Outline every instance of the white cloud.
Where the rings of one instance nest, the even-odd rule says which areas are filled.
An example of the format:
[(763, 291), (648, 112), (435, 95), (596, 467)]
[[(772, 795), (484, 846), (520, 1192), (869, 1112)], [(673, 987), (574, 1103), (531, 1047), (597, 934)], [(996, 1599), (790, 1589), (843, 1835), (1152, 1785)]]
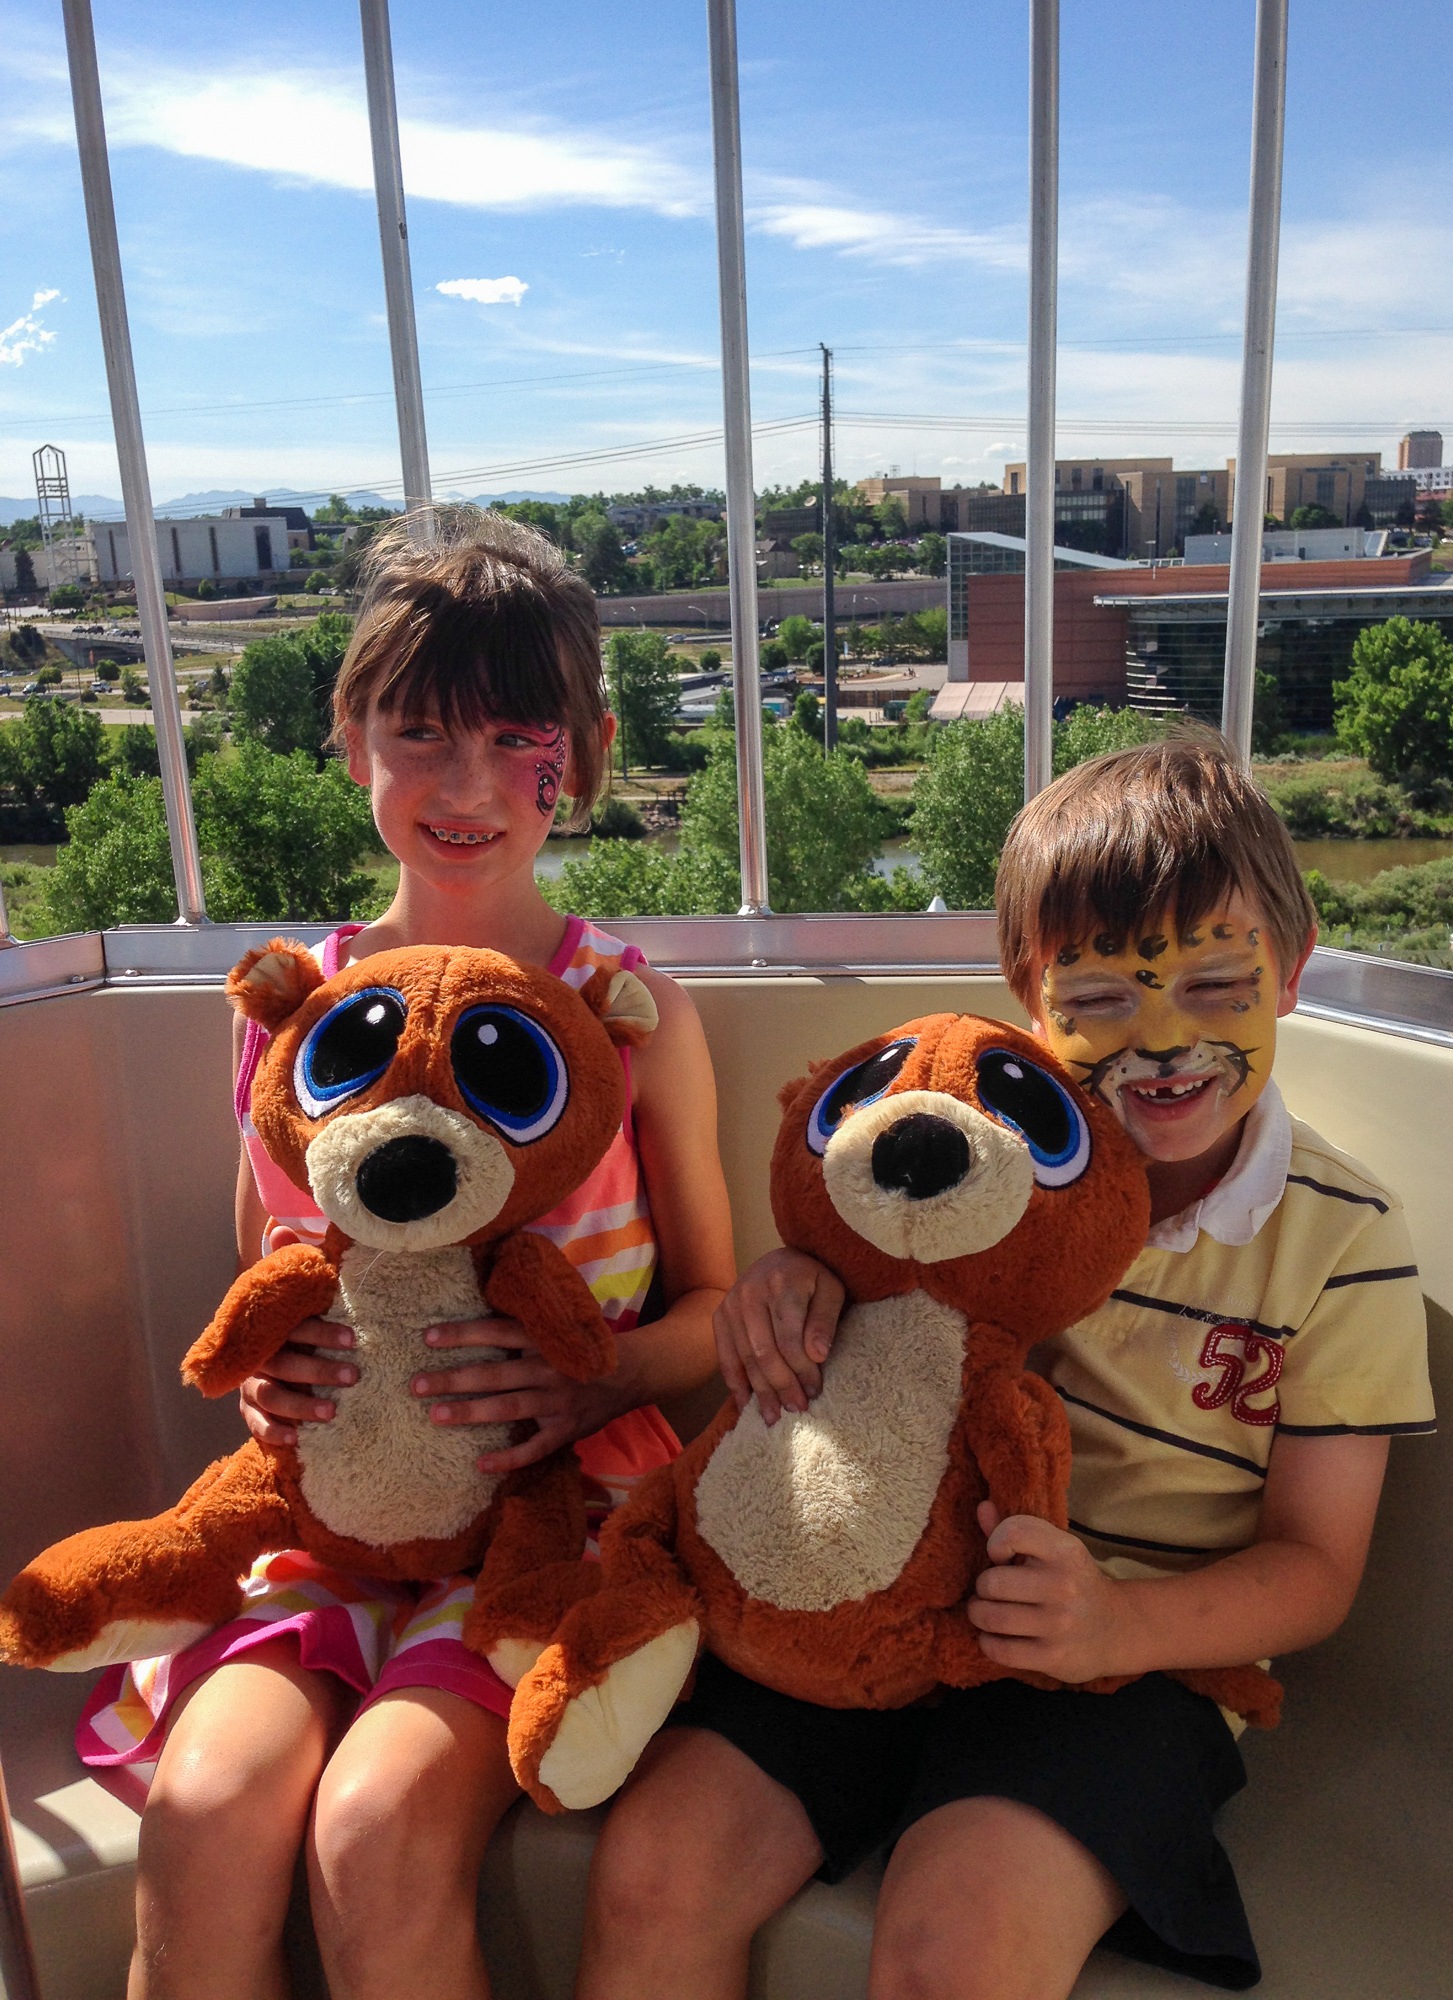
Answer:
[(805, 191), (780, 200), (769, 200), (752, 206), (751, 222), (763, 234), (784, 239), (800, 250), (825, 250), (891, 265), (914, 266), (943, 261), (965, 261), (1004, 271), (1021, 271), (1027, 262), (1024, 242), (1012, 231), (969, 231), (944, 226), (887, 210), (854, 207), (833, 199), (825, 192)]
[(483, 278), (465, 278), (442, 281), (435, 286), (436, 291), (446, 296), (470, 300), (484, 305), (511, 304), (518, 307), (524, 294), (529, 288), (528, 283), (514, 276), (505, 276), (497, 279)]
[(0, 365), (22, 366), (27, 355), (39, 352), (55, 342), (57, 334), (42, 325), (38, 316), (45, 306), (60, 296), (59, 290), (52, 288), (38, 290), (34, 293), (29, 310), (0, 330)]
[[(234, 71), (210, 74), (110, 60), (107, 66), (107, 126), (112, 148), (144, 146), (266, 173), (282, 179), (371, 192), (373, 185), (368, 124), (362, 88), (319, 81), (305, 73)], [(572, 204), (645, 209), (668, 215), (695, 214), (703, 204), (701, 188), (666, 149), (599, 131), (545, 124), (462, 125), (432, 116), (402, 116), (399, 123), (406, 189), (411, 198), (484, 209), (525, 210)], [(74, 144), (65, 103), (55, 94), (21, 116), (25, 129), (61, 143)]]

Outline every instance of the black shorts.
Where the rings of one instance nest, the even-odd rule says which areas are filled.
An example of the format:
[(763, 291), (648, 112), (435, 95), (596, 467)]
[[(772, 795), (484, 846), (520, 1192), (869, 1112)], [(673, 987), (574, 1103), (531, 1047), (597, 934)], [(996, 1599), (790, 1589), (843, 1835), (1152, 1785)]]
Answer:
[(1246, 1782), (1236, 1742), (1214, 1702), (1154, 1673), (1111, 1695), (1042, 1691), (1009, 1679), (969, 1691), (947, 1691), (931, 1704), (895, 1711), (834, 1710), (799, 1701), (758, 1686), (707, 1654), (700, 1661), (694, 1694), (672, 1714), (671, 1725), (708, 1729), (724, 1737), (800, 1801), (824, 1852), (819, 1879), (835, 1882), (930, 1812), (959, 1799), (990, 1796), (1011, 1799), (1039, 1810), (1079, 1841), (1114, 1877), (1131, 1906), (1101, 1941), (1112, 1949), (1237, 1991), (1257, 1983), (1260, 1968), (1231, 1864), (1214, 1831), (1214, 1815)]

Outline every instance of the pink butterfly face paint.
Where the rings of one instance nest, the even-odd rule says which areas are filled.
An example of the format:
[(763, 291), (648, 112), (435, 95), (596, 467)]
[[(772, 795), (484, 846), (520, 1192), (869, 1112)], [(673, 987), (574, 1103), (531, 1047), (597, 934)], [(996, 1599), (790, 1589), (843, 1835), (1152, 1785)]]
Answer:
[(554, 729), (540, 738), (539, 751), (534, 767), (536, 783), (536, 806), (541, 815), (550, 816), (554, 813), (562, 786), (568, 750), (567, 735), (562, 725), (556, 725)]

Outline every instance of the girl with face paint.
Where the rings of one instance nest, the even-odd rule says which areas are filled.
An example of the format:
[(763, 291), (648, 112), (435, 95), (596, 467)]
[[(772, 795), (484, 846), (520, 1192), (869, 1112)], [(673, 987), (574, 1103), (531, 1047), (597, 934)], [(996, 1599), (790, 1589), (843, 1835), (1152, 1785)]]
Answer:
[[(492, 949), (582, 986), (598, 967), (628, 966), (651, 991), (660, 1025), (625, 1067), (629, 1113), (604, 1161), (543, 1225), (595, 1290), (621, 1359), (609, 1381), (576, 1385), (546, 1365), (517, 1321), (496, 1317), (427, 1328), (425, 1349), (496, 1348), (501, 1358), (421, 1371), (412, 1386), (434, 1424), (518, 1426), (519, 1443), (481, 1458), (482, 1469), (501, 1475), (574, 1443), (592, 1489), (615, 1500), (680, 1449), (655, 1399), (700, 1386), (713, 1368), (711, 1316), (734, 1272), (729, 1204), (716, 1148), (715, 1087), (703, 1033), (690, 999), (620, 939), (548, 905), (533, 868), (565, 793), (584, 824), (600, 789), (616, 722), (604, 709), (595, 600), (546, 538), (493, 514), (438, 508), (428, 543), (398, 523), (370, 545), (371, 583), (335, 692), (336, 740), (400, 871), (390, 906), (372, 923), (345, 925), (321, 947), (325, 972), (401, 945), (454, 944)], [(301, 1850), (329, 1992), (356, 2000), (426, 1990), (438, 2000), (478, 2000), (489, 1990), (477, 1930), (476, 1883), (485, 1844), (518, 1794), (505, 1746), (510, 1691), (461, 1640), (473, 1579), (447, 1578), (417, 1601), (406, 1587), (339, 1577), (295, 1552), (267, 1559), (246, 1581), (247, 1614), (181, 1655), (145, 1664), (88, 1710), (81, 1753), (103, 1763), (160, 1757), (143, 1825), (131, 1998), (286, 1991), (282, 1925)], [(312, 1320), (243, 1392), (243, 1416), (262, 1442), (295, 1442), (299, 1425), (332, 1420), (336, 1406), (317, 1391), (356, 1380), (350, 1329)], [(322, 1229), (315, 1203), (249, 1154), (248, 1090), (257, 1052), (239, 1035), (233, 1055), (244, 1143), (236, 1204), (240, 1261)]]
[[(1422, 1298), (1397, 1197), (1288, 1114), (1272, 1074), (1278, 1020), (1292, 1012), (1316, 923), (1286, 830), (1222, 741), (1204, 732), (1098, 758), (1056, 780), (1019, 815), (1001, 857), (997, 893), (1001, 958), (1009, 987), (1055, 1055), (1118, 1116), (1145, 1159), (1153, 1213), (1147, 1245), (1104, 1307), (1039, 1350), (1041, 1369), (1061, 1397), (1073, 1444), (1069, 1531), (979, 1507), (990, 1559), (967, 1609), (990, 1659), (1074, 1684), (1103, 1675), (1142, 1677), (1113, 1695), (1074, 1695), (1017, 1684), (945, 1695), (913, 1732), (864, 1734), (856, 1746), (840, 1712), (769, 1714), (739, 1686), (706, 1737), (680, 1731), (627, 1797), (637, 1831), (654, 1807), (671, 1832), (624, 1880), (684, 1881), (715, 1921), (699, 1963), (746, 1958), (751, 1929), (830, 1855), (848, 1861), (886, 1836), (896, 1841), (876, 1906), (874, 1985), (1064, 2000), (1097, 1940), (1226, 1987), (1253, 1985), (1260, 1968), (1213, 1814), (1246, 1777), (1226, 1722), (1207, 1700), (1178, 1696), (1158, 1669), (1224, 1665), (1291, 1651), (1329, 1635), (1351, 1607), (1369, 1543), (1391, 1433), (1432, 1429)], [(784, 1249), (744, 1273), (716, 1316), (721, 1370), (741, 1405), (754, 1396), (768, 1424), (819, 1393), (844, 1296), (832, 1271)], [(589, 1993), (632, 1990), (627, 1965), (672, 1964), (675, 1992), (727, 1990), (692, 1977), (665, 1898), (657, 1925)], [(691, 1772), (712, 1794), (709, 1830), (689, 1839), (673, 1801)], [(596, 1856), (601, 1912), (612, 1846), (613, 1821)], [(887, 1790), (893, 1802), (876, 1819), (867, 1804)]]

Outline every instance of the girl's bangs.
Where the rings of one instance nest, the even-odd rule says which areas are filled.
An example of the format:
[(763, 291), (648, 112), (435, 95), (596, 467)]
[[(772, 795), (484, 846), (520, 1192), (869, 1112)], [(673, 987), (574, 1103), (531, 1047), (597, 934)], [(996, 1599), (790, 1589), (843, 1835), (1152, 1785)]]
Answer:
[(569, 696), (546, 606), (530, 599), (504, 598), (492, 605), (487, 616), (442, 590), (437, 601), (414, 606), (409, 639), (399, 650), (393, 669), (377, 690), (377, 706), (384, 713), (402, 712), (408, 720), (437, 719), (449, 732), (474, 732), (507, 720), (548, 728), (568, 722)]

